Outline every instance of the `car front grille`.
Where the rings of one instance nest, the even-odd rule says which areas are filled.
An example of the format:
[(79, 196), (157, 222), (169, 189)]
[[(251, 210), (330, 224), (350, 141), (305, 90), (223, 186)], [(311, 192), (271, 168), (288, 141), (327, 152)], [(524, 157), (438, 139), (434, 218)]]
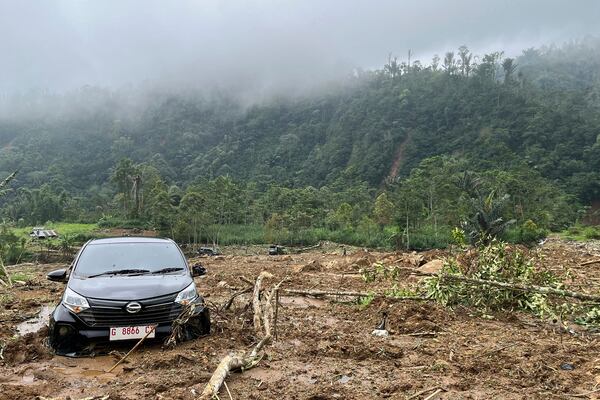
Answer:
[(140, 300), (136, 300), (142, 307), (140, 311), (136, 313), (130, 313), (126, 311), (126, 305), (132, 301), (128, 300), (108, 300), (91, 298), (87, 298), (90, 308), (79, 313), (78, 316), (85, 324), (91, 327), (111, 327), (126, 326), (147, 325), (159, 323), (170, 323), (182, 312), (182, 306), (174, 301), (177, 295), (176, 293), (168, 295)]

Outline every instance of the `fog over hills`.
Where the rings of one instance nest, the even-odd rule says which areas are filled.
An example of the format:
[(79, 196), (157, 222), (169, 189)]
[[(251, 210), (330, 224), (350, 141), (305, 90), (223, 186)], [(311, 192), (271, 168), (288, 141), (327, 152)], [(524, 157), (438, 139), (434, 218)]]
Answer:
[(216, 85), (248, 98), (301, 91), (348, 76), (357, 68), (366, 69), (380, 67), (390, 52), (405, 60), (410, 48), (413, 60), (429, 61), (433, 55), (466, 44), (477, 54), (499, 49), (514, 57), (527, 47), (562, 42), (600, 33), (600, 3), (592, 0), (572, 2), (554, 0), (481, 2), (474, 0), (445, 1), (431, 0), (416, 2), (385, 0), (376, 1), (344, 0), (277, 1), (273, 0), (226, 2), (214, 0), (166, 2), (155, 0), (133, 1), (5, 1), (0, 2), (0, 51), (4, 56), (0, 68), (0, 92), (7, 93), (35, 90), (65, 91), (87, 85), (116, 88), (126, 85), (149, 85), (154, 87), (207, 89)]

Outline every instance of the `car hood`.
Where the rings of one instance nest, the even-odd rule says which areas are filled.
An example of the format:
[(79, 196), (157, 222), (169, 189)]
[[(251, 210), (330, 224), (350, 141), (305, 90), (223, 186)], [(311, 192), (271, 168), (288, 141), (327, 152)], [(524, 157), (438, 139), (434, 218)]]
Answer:
[(85, 278), (74, 276), (70, 279), (68, 285), (70, 289), (85, 297), (110, 300), (139, 300), (166, 295), (180, 291), (193, 282), (192, 278), (187, 275), (173, 275), (167, 274), (163, 275), (123, 276), (96, 277), (94, 278)]

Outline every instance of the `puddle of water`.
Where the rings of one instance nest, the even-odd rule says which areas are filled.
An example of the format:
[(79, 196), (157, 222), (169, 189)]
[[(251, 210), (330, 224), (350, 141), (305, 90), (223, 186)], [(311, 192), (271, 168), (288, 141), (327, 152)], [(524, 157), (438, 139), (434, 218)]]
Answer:
[(50, 316), (55, 307), (56, 306), (50, 305), (43, 305), (38, 315), (21, 323), (17, 327), (17, 331), (20, 336), (22, 336), (29, 333), (33, 333), (37, 332), (43, 328), (48, 325)]
[(294, 306), (301, 308), (316, 307), (324, 307), (327, 303), (323, 300), (305, 297), (295, 296), (281, 296), (280, 299), (281, 304), (285, 306), (287, 305)]
[(107, 374), (107, 372), (99, 370), (83, 370), (85, 371), (81, 371), (81, 375), (87, 377), (97, 377), (102, 375)]

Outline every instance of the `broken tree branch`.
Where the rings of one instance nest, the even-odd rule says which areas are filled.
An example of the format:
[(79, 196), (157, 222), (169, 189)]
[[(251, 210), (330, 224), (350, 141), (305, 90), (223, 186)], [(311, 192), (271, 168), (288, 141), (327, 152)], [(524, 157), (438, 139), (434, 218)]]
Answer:
[(202, 392), (200, 396), (200, 400), (209, 400), (216, 396), (231, 371), (249, 369), (257, 365), (260, 361), (259, 352), (272, 340), (271, 331), (271, 324), (273, 320), (272, 298), (279, 289), (280, 286), (285, 280), (278, 283), (270, 292), (266, 297), (264, 307), (261, 303), (260, 298), (261, 287), (263, 279), (273, 277), (270, 273), (264, 271), (259, 274), (254, 284), (253, 295), (254, 325), (257, 337), (263, 337), (250, 352), (245, 354), (243, 351), (233, 352), (224, 357), (219, 364)]
[(228, 310), (232, 305), (235, 298), (243, 294), (248, 293), (253, 291), (253, 286), (246, 288), (239, 291), (233, 294), (227, 302), (223, 305), (222, 310)]
[(172, 323), (172, 328), (171, 333), (168, 338), (164, 342), (164, 346), (168, 347), (170, 346), (174, 347), (178, 342), (184, 341), (184, 332), (185, 326), (188, 322), (190, 318), (194, 315), (196, 305), (194, 303), (190, 303), (186, 305), (179, 315)]
[(283, 283), (288, 279), (284, 278), (284, 279), (274, 286), (267, 296), (265, 302), (265, 308), (263, 318), (263, 323), (265, 331), (265, 336), (271, 336), (271, 326), (270, 322), (274, 320), (274, 308), (272, 302), (273, 297), (278, 290), (282, 283)]
[(290, 295), (311, 296), (315, 297), (332, 296), (361, 297), (367, 297), (372, 296), (378, 298), (384, 298), (390, 300), (402, 301), (406, 300), (425, 301), (432, 301), (429, 298), (416, 296), (391, 296), (379, 293), (358, 292), (346, 291), (315, 290), (287, 289), (280, 289), (281, 292)]
[(465, 282), (480, 285), (487, 285), (507, 289), (518, 290), (528, 292), (533, 292), (545, 294), (559, 295), (559, 296), (575, 298), (576, 299), (600, 303), (600, 296), (560, 289), (533, 285), (525, 285), (514, 283), (509, 283), (505, 282), (466, 277), (461, 275), (454, 275), (447, 274), (439, 276), (443, 280), (452, 280)]

